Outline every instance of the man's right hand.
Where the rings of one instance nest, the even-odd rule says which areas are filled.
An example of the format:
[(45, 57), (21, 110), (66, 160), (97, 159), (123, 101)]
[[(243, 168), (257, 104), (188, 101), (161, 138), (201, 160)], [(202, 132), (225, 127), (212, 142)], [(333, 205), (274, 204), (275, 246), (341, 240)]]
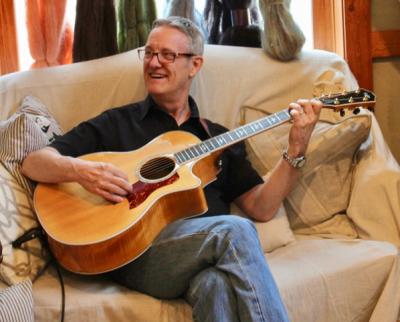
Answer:
[(131, 192), (132, 192), (132, 187), (128, 180), (128, 176), (122, 171), (111, 163), (87, 161), (78, 159), (74, 159), (72, 162), (74, 171), (76, 175), (76, 181), (83, 186), (86, 190), (99, 195), (108, 200), (114, 202), (122, 202), (125, 196)]

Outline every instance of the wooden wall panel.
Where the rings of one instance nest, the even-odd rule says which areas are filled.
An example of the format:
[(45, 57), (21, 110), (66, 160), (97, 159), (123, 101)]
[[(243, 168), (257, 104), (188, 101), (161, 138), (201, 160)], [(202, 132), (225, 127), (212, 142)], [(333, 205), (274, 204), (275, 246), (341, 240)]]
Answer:
[(321, 49), (334, 52), (344, 57), (343, 27), (342, 0), (313, 0), (312, 6), (313, 10), (313, 24), (314, 48)]
[(361, 87), (369, 89), (373, 89), (372, 64), (371, 37), (371, 5), (370, 0), (343, 0), (344, 38), (344, 46), (345, 54), (344, 56)]
[(6, 74), (12, 72), (19, 70), (16, 26), (13, 0), (1, 0), (0, 3), (0, 75)]
[(400, 56), (400, 30), (386, 30), (384, 31), (376, 31), (372, 32), (371, 36), (372, 48), (372, 57), (375, 58), (391, 57), (396, 56)]

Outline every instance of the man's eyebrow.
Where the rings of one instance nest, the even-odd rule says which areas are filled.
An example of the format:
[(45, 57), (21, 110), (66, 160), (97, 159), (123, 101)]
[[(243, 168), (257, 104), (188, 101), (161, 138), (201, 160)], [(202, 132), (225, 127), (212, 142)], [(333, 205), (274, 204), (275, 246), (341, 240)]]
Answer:
[[(160, 49), (157, 51), (166, 52), (173, 52), (173, 53), (177, 52), (177, 51), (170, 48), (169, 48), (164, 47)], [(151, 47), (153, 46), (147, 45), (143, 48), (146, 49), (155, 50)]]

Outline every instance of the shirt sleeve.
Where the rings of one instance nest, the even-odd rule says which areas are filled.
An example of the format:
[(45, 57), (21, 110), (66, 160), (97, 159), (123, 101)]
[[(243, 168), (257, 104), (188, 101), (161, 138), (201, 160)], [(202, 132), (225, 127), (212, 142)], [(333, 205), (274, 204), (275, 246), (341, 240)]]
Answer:
[(104, 146), (109, 140), (110, 133), (113, 133), (112, 124), (109, 119), (109, 114), (107, 111), (94, 118), (81, 123), (63, 135), (56, 138), (49, 146), (54, 148), (60, 152), (60, 154), (68, 156), (77, 157), (86, 154), (105, 150)]

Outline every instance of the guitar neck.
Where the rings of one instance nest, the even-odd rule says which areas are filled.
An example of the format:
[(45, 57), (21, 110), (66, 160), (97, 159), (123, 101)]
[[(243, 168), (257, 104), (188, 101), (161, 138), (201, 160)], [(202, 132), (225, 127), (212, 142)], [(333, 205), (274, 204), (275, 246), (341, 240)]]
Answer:
[(175, 159), (177, 160), (178, 164), (183, 164), (198, 159), (200, 159), (210, 153), (220, 150), (258, 134), (286, 122), (290, 120), (291, 116), (288, 109), (286, 109), (242, 126), (214, 137), (208, 139), (198, 144), (189, 147), (174, 154)]
[[(206, 140), (198, 144), (189, 147), (174, 154), (178, 164), (186, 163), (203, 157), (211, 153), (234, 144), (265, 131), (292, 119), (288, 108), (279, 112), (275, 113), (232, 130)], [(343, 112), (344, 109), (352, 109), (354, 114), (361, 106), (371, 108), (375, 103), (375, 93), (364, 89), (357, 89), (359, 90), (318, 97), (318, 100), (321, 101), (323, 108), (328, 108), (338, 112)]]

